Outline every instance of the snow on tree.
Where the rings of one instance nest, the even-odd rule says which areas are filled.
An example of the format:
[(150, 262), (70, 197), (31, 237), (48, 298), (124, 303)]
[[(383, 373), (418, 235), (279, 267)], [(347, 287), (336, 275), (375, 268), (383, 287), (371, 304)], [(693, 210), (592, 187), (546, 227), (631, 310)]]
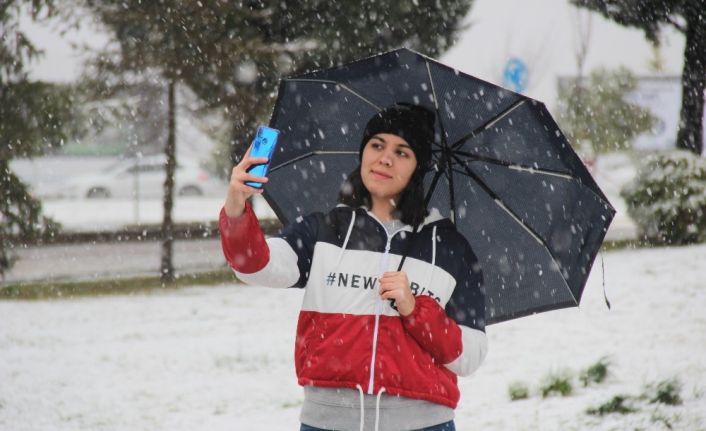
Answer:
[(641, 236), (650, 242), (661, 244), (683, 244), (706, 241), (706, 159), (683, 150), (653, 154), (644, 160), (635, 179), (624, 187), (621, 193), (628, 206), (628, 213), (638, 226)]

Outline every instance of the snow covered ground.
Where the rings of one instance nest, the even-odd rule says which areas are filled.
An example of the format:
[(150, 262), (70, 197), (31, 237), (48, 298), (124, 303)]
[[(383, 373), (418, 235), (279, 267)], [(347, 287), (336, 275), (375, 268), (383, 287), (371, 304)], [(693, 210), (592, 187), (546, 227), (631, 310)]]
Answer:
[[(293, 365), (293, 341), (297, 314), (303, 292), (228, 285), (213, 287), (196, 287), (135, 295), (38, 301), (0, 301), (0, 430), (297, 430), (302, 393), (295, 380)], [(458, 429), (529, 430), (664, 430), (706, 430), (706, 259), (706, 245), (686, 247), (613, 251), (604, 253), (606, 285), (613, 309), (607, 310), (603, 300), (599, 259), (590, 277), (581, 307), (547, 313), (489, 327), (490, 352), (485, 363), (475, 375), (460, 380), (462, 395), (456, 419)], [(640, 395), (645, 385), (674, 377), (681, 379), (684, 404), (675, 407), (642, 403), (638, 413), (597, 417), (586, 415), (585, 409), (599, 405), (618, 394)], [(576, 381), (573, 396), (542, 398), (537, 394), (539, 384), (548, 372), (568, 369), (576, 373), (606, 355), (611, 359), (610, 376), (603, 384), (582, 388)], [(510, 402), (507, 385), (518, 379), (530, 385), (530, 399)]]

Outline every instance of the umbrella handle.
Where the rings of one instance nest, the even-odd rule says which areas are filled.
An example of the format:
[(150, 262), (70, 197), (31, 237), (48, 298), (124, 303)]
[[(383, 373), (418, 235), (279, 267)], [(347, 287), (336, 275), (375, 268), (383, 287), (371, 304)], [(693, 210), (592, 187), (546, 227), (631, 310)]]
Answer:
[[(397, 272), (401, 271), (405, 260), (411, 249), (412, 245), (417, 238), (417, 234), (420, 226), (420, 224), (416, 224), (412, 233), (412, 237), (408, 243), (399, 265), (397, 271)], [(429, 203), (436, 185), (443, 171), (439, 170), (433, 179), (424, 199), (424, 209), (428, 208)]]
[(413, 244), (416, 240), (418, 235), (417, 235), (419, 227), (418, 223), (414, 229), (412, 235), (412, 236), (408, 242), (401, 260), (398, 266), (397, 271), (397, 272), (401, 271), (402, 268), (407, 256), (411, 250), (411, 248)]

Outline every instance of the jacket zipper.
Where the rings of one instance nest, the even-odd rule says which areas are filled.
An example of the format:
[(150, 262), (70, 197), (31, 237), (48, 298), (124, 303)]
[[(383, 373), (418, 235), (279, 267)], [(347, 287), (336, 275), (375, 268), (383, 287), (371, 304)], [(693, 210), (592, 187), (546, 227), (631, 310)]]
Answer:
[[(377, 299), (375, 311), (375, 320), (372, 347), (372, 353), (370, 367), (370, 374), (368, 386), (368, 394), (373, 396), (374, 384), (375, 360), (376, 359), (377, 343), (380, 316), (382, 312), (382, 308), (384, 303), (384, 300), (378, 296)], [(384, 253), (381, 259), (380, 274), (381, 274), (387, 270), (389, 262), (389, 250), (390, 252), (392, 238), (398, 233), (405, 229), (401, 228), (390, 234), (388, 233), (386, 228), (375, 217), (371, 217), (375, 220), (382, 226), (387, 236), (387, 241), (385, 247)]]

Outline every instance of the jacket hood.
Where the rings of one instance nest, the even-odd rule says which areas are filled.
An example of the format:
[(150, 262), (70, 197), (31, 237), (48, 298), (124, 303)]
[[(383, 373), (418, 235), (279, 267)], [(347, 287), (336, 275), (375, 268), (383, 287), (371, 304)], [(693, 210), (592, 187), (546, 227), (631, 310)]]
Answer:
[[(437, 208), (432, 207), (422, 223), (421, 226), (418, 230), (420, 232), (426, 229), (429, 229), (435, 227), (438, 229), (455, 229), (454, 224), (446, 217), (441, 214)], [(364, 212), (377, 221), (381, 222), (370, 210), (363, 206), (355, 208), (349, 206), (341, 203), (336, 206), (336, 208), (349, 208), (357, 213)], [(414, 226), (406, 224), (401, 227), (401, 230), (410, 232), (414, 232)]]

